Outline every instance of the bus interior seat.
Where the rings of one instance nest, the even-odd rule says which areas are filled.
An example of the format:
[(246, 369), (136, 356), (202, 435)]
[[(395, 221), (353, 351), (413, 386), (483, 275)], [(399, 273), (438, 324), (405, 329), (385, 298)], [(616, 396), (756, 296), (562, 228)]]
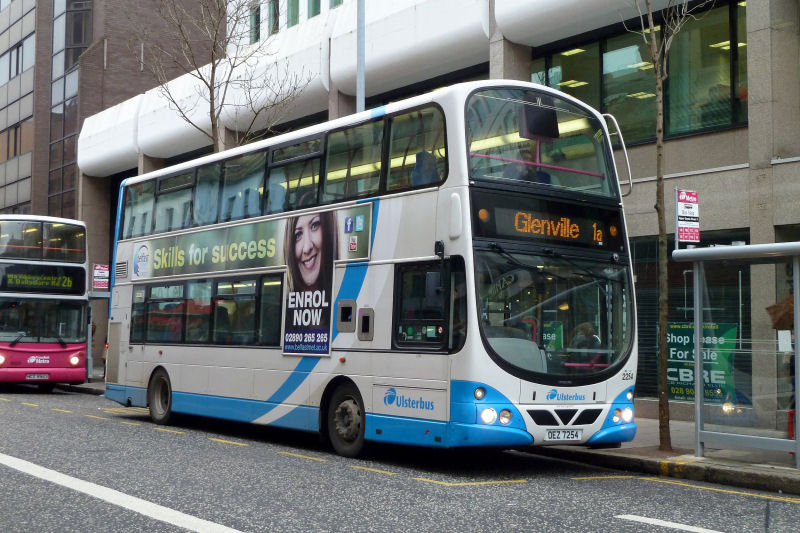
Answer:
[(425, 151), (421, 151), (416, 154), (416, 160), (415, 165), (411, 173), (411, 181), (413, 186), (435, 183), (438, 179), (438, 172), (436, 166), (436, 159), (434, 155)]

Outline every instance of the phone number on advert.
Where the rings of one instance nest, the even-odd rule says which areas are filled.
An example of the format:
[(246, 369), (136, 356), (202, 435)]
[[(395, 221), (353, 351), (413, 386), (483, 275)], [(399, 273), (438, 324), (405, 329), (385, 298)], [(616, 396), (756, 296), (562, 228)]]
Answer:
[(285, 336), (284, 342), (287, 343), (303, 342), (306, 343), (323, 343), (327, 342), (328, 338), (328, 333), (286, 333)]

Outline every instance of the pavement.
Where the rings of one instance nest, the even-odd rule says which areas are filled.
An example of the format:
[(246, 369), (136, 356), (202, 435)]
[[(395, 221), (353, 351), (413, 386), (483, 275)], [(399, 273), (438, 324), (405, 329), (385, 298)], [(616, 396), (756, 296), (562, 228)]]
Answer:
[[(672, 451), (659, 450), (659, 425), (657, 419), (637, 417), (635, 421), (638, 428), (634, 439), (618, 448), (594, 449), (581, 446), (553, 446), (530, 448), (530, 453), (620, 470), (687, 480), (700, 481), (769, 492), (800, 495), (800, 469), (796, 468), (794, 455), (785, 452), (749, 449), (713, 449), (706, 446), (703, 457), (695, 456), (695, 422), (671, 420), (670, 427)], [(88, 394), (103, 395), (105, 391), (104, 379), (93, 377), (90, 382), (79, 385), (58, 385), (61, 389)]]

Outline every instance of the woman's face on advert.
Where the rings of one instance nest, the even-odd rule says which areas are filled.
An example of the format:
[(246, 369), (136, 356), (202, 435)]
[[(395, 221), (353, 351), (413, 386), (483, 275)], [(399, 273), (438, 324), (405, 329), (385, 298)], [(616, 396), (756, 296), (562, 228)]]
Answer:
[(294, 252), (299, 271), (304, 283), (309, 286), (314, 285), (318, 278), (320, 272), (323, 234), (322, 227), (319, 215), (306, 215), (298, 217), (294, 233)]

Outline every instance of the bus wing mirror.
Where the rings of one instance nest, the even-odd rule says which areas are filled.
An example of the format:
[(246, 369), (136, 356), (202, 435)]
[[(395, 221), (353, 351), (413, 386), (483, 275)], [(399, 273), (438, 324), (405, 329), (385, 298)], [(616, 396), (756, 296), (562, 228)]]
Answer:
[(628, 191), (621, 196), (626, 197), (632, 193), (633, 184), (631, 168), (626, 147), (619, 124), (613, 115), (607, 113), (602, 115), (606, 121), (607, 126), (609, 125), (609, 121), (614, 126), (615, 130), (614, 132), (609, 132), (609, 136), (616, 136), (619, 138), (621, 150), (625, 160), (628, 177)]

